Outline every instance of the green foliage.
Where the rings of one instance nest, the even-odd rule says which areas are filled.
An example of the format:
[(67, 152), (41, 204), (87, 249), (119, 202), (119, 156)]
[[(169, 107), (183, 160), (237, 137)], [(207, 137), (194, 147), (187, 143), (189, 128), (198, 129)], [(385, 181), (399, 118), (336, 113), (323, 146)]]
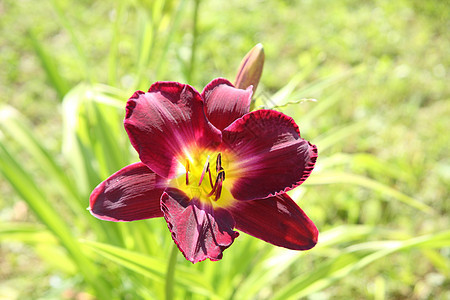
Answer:
[[(439, 1), (255, 1), (231, 1), (141, 0), (116, 2), (57, 0), (30, 2), (8, 1), (0, 2), (0, 87), (3, 92), (0, 110), (0, 268), (0, 298), (25, 299), (95, 298), (100, 299), (291, 299), (307, 298), (370, 299), (400, 298), (431, 299), (448, 297), (450, 233), (448, 229), (450, 165), (448, 154), (450, 119), (448, 72), (449, 59), (448, 8)], [(280, 110), (296, 119), (304, 137), (318, 146), (320, 158), (312, 176), (291, 195), (319, 227), (319, 244), (308, 252), (299, 252), (278, 248), (243, 234), (225, 252), (222, 261), (190, 264), (178, 253), (163, 219), (123, 223), (102, 222), (92, 217), (86, 209), (90, 192), (101, 181), (127, 164), (138, 160), (122, 126), (125, 102), (137, 88), (144, 90), (155, 80), (186, 81), (199, 89), (216, 76), (233, 79), (241, 57), (259, 41), (265, 46), (266, 64), (253, 107)]]

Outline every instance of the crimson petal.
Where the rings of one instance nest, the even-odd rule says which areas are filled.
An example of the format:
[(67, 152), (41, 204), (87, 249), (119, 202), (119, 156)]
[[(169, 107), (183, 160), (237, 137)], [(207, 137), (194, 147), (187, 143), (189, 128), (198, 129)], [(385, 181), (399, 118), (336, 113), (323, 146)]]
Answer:
[(308, 178), (314, 167), (317, 156), (317, 147), (301, 138), (299, 130), (293, 119), (279, 112), (271, 110), (258, 110), (247, 114), (230, 125), (222, 132), (224, 144), (236, 154), (236, 165), (232, 171), (237, 178), (231, 189), (231, 193), (237, 200), (247, 200), (260, 199), (283, 193), (298, 186)]
[(315, 246), (318, 238), (318, 231), (315, 225), (293, 200), (286, 194), (281, 194), (276, 196), (264, 199), (245, 201), (237, 201), (233, 207), (229, 209), (236, 223), (236, 228), (248, 234), (263, 240), (274, 245), (296, 250), (306, 250)]
[(235, 224), (233, 219), (229, 212), (222, 208), (213, 209), (211, 205), (206, 204), (195, 198), (190, 200), (185, 193), (177, 189), (172, 188), (168, 188), (163, 194), (161, 198), (161, 206), (167, 223), (173, 239), (186, 259), (194, 263), (204, 260), (208, 258), (213, 261), (221, 259), (223, 251), (230, 246), (239, 233), (233, 230)]
[(148, 93), (137, 91), (127, 102), (126, 113), (124, 124), (132, 144), (139, 154), (140, 160), (157, 174), (166, 178), (172, 178), (176, 175), (178, 164), (176, 158), (190, 147), (213, 147), (221, 141), (220, 131), (210, 124), (206, 118), (203, 108), (204, 104), (200, 94), (190, 86), (174, 82), (157, 82), (151, 86)]
[(164, 216), (160, 207), (160, 198), (167, 185), (167, 180), (159, 176), (142, 163), (138, 162), (125, 167), (112, 175), (96, 187), (90, 195), (90, 210), (91, 214), (100, 219), (110, 221), (131, 221)]
[(222, 130), (234, 121), (249, 112), (250, 105), (252, 94), (252, 88), (250, 87), (245, 90), (236, 88), (227, 80), (223, 78), (216, 78), (203, 89), (202, 96), (205, 102), (205, 110), (208, 120), (218, 129)]

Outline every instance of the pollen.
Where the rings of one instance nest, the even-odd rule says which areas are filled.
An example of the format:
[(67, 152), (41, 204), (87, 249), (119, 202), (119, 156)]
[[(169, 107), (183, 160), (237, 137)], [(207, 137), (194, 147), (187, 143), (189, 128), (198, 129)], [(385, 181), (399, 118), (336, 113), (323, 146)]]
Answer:
[(229, 190), (233, 180), (228, 177), (226, 181), (226, 166), (228, 166), (232, 155), (218, 151), (204, 150), (203, 151), (191, 152), (178, 160), (183, 162), (184, 168), (184, 173), (178, 175), (178, 177), (171, 181), (170, 185), (185, 192), (190, 199), (197, 198), (203, 202), (212, 204), (214, 206), (222, 207), (229, 206), (234, 200)]

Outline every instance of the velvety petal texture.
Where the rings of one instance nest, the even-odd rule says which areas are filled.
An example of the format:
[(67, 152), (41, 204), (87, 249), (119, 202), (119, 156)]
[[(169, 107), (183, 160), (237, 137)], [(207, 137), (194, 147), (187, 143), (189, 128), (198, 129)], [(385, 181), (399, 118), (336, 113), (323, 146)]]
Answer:
[(137, 151), (142, 162), (159, 175), (168, 178), (174, 178), (178, 167), (177, 159), (188, 147), (200, 147), (204, 148), (213, 147), (221, 142), (221, 132), (208, 122), (204, 113), (203, 102), (200, 94), (190, 86), (174, 82), (157, 82), (150, 87), (148, 93), (137, 92), (127, 101), (126, 114), (124, 125), (132, 144)]
[(222, 252), (232, 244), (239, 233), (233, 230), (235, 224), (233, 219), (229, 212), (222, 208), (215, 209), (210, 205), (195, 199), (189, 199), (185, 193), (179, 190), (172, 188), (168, 188), (162, 196), (161, 201), (161, 206), (170, 231), (173, 239), (186, 258), (193, 263), (202, 261), (208, 258), (214, 261), (222, 259)]
[(286, 194), (281, 194), (276, 196), (258, 200), (244, 201), (238, 201), (233, 207), (229, 209), (236, 223), (236, 228), (246, 233), (270, 243), (274, 245), (296, 250), (306, 250), (314, 247), (318, 239), (318, 231), (315, 225), (290, 197)]
[(130, 165), (120, 170), (98, 185), (91, 194), (90, 199), (90, 212), (96, 217), (103, 220), (112, 221), (131, 221), (164, 216), (160, 207), (160, 198), (167, 185), (167, 180), (159, 176), (149, 169), (145, 164), (139, 162)]
[[(317, 157), (317, 147), (302, 139), (298, 127), (292, 118), (274, 110), (260, 110), (249, 112), (252, 94), (252, 86), (245, 90), (236, 88), (226, 79), (218, 78), (207, 85), (201, 94), (189, 85), (173, 82), (155, 82), (147, 92), (138, 91), (127, 101), (124, 125), (133, 146), (139, 154), (140, 162), (132, 164), (116, 172), (95, 188), (90, 197), (90, 213), (99, 219), (111, 221), (131, 221), (159, 217), (164, 217), (174, 241), (187, 260), (195, 263), (207, 259), (220, 261), (224, 250), (228, 248), (239, 234), (234, 228), (275, 245), (296, 250), (308, 250), (317, 243), (318, 233), (317, 228), (309, 218), (285, 192), (296, 187), (307, 179), (314, 167)], [(243, 64), (237, 83), (244, 85), (259, 78), (263, 60), (262, 52), (257, 49)]]
[(232, 195), (239, 200), (247, 200), (260, 199), (286, 192), (304, 182), (313, 170), (317, 156), (317, 147), (301, 138), (299, 130), (293, 119), (279, 112), (271, 110), (258, 110), (247, 114), (230, 125), (223, 132), (223, 142), (236, 156), (235, 167), (231, 171), (235, 173), (238, 178), (231, 189)]
[(203, 91), (202, 96), (205, 102), (205, 110), (208, 120), (218, 129), (222, 130), (234, 121), (249, 112), (250, 105), (252, 94), (252, 88), (250, 87), (245, 90), (235, 88), (228, 80), (221, 78), (217, 78), (207, 85)]

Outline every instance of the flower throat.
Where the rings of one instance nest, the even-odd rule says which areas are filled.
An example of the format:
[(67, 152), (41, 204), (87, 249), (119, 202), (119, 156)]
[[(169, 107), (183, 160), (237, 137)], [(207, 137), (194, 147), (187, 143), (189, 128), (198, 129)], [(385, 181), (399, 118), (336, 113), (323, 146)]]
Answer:
[[(216, 171), (216, 177), (213, 181), (213, 176), (211, 171), (210, 160), (210, 155), (207, 156), (201, 173), (197, 183), (195, 180), (197, 176), (195, 176), (196, 170), (191, 169), (191, 164), (189, 160), (190, 159), (186, 159), (185, 168), (186, 171), (185, 176), (185, 183), (189, 190), (195, 194), (205, 194), (206, 198), (210, 198), (215, 201), (218, 201), (222, 194), (223, 183), (225, 179), (225, 171), (222, 165), (222, 156), (220, 152), (217, 155), (215, 167)], [(205, 179), (205, 175), (207, 175), (208, 179)], [(203, 185), (201, 184), (206, 181)], [(208, 186), (208, 181), (209, 183), (209, 189)]]

